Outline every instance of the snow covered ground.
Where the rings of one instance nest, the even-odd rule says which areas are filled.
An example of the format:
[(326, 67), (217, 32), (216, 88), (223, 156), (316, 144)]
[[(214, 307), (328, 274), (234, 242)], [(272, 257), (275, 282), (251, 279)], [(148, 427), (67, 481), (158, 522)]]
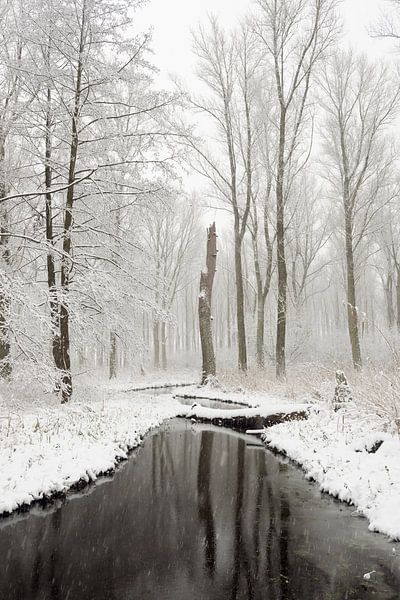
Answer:
[(259, 407), (230, 408), (227, 402), (226, 409), (201, 406), (201, 398), (198, 401), (194, 400), (194, 404), (185, 411), (185, 416), (192, 418), (207, 419), (218, 419), (242, 417), (248, 418), (257, 417), (269, 417), (275, 415), (288, 415), (292, 413), (305, 412), (309, 409), (309, 405), (305, 404), (296, 403), (273, 399), (269, 402), (267, 398)]
[[(102, 383), (104, 387), (110, 390), (128, 392), (133, 391), (167, 387), (186, 386), (194, 384), (200, 380), (200, 373), (192, 369), (178, 369), (165, 371), (161, 370), (157, 371), (151, 371), (143, 373), (136, 373), (132, 376), (129, 372), (111, 381), (100, 371), (98, 383)], [(92, 373), (90, 378), (93, 379)]]
[[(52, 394), (44, 395), (34, 385), (29, 389), (14, 391), (14, 397), (9, 387), (5, 386), (0, 390), (0, 514), (11, 512), (20, 507), (59, 492), (64, 493), (80, 481), (92, 482), (100, 475), (113, 469), (118, 461), (127, 457), (128, 451), (138, 445), (146, 432), (162, 423), (165, 419), (179, 415), (197, 415), (189, 406), (184, 406), (170, 394), (153, 395), (149, 392), (134, 392), (129, 390), (193, 381), (193, 373), (173, 373), (156, 377), (151, 374), (142, 377), (140, 381), (119, 380), (111, 383), (100, 380), (95, 384), (82, 382), (78, 385), (72, 403), (60, 406), (58, 399)], [(243, 409), (232, 411), (242, 416), (261, 415), (289, 411), (294, 408), (293, 404), (272, 397), (250, 396), (238, 392), (233, 395), (232, 400), (244, 405)], [(198, 407), (199, 416), (203, 415), (202, 411), (213, 417), (226, 415), (226, 411)], [(216, 390), (193, 387), (192, 392), (215, 395)], [(224, 392), (219, 391), (221, 399), (227, 401)], [(245, 408), (246, 404), (259, 408)]]
[[(45, 396), (35, 392), (34, 386), (12, 396), (6, 386), (0, 389), (0, 513), (9, 512), (57, 492), (65, 492), (82, 480), (88, 482), (113, 469), (118, 461), (127, 457), (128, 451), (138, 445), (146, 433), (166, 419), (179, 415), (206, 418), (226, 416), (227, 410), (184, 406), (170, 394), (153, 395), (149, 392), (129, 392), (133, 387), (190, 382), (194, 373), (155, 376), (148, 375), (134, 385), (127, 380), (106, 385), (102, 382), (78, 385), (72, 403), (61, 406), (52, 394)], [(262, 437), (268, 446), (285, 454), (303, 468), (308, 478), (315, 480), (322, 490), (354, 505), (358, 514), (368, 517), (370, 529), (384, 533), (394, 539), (400, 539), (400, 437), (378, 418), (363, 412), (359, 405), (352, 403), (335, 413), (326, 401), (318, 404), (314, 401), (308, 420), (287, 422), (268, 428)], [(176, 391), (179, 395), (206, 398), (243, 405), (229, 410), (230, 416), (260, 416), (304, 410), (307, 405), (304, 396), (297, 402), (281, 393), (252, 393), (241, 390), (229, 391), (221, 388), (193, 386)]]
[(203, 387), (199, 386), (189, 386), (177, 391), (175, 396), (197, 399), (202, 399), (217, 400), (221, 402), (240, 404), (254, 409), (259, 408), (262, 414), (273, 414), (279, 412), (290, 412), (295, 409), (306, 406), (303, 402), (295, 402), (288, 400), (281, 395), (277, 395), (265, 392), (261, 393), (249, 392), (243, 389), (232, 391), (222, 388), (211, 386), (207, 386)]
[(326, 407), (312, 413), (307, 421), (294, 421), (280, 424), (267, 429), (263, 435), (263, 439), (268, 446), (283, 453), (303, 467), (307, 477), (314, 480), (319, 484), (321, 490), (354, 505), (358, 514), (365, 516), (369, 520), (369, 530), (383, 533), (394, 539), (400, 540), (400, 439), (398, 435), (385, 432), (380, 429), (379, 421), (362, 419), (362, 412), (355, 404), (336, 412)]
[(39, 400), (10, 398), (4, 389), (0, 397), (0, 513), (8, 512), (58, 492), (65, 492), (75, 484), (82, 480), (87, 482), (94, 481), (98, 475), (113, 469), (118, 461), (127, 457), (128, 451), (140, 444), (143, 436), (152, 428), (161, 424), (163, 420), (177, 415), (183, 407), (169, 394), (153, 397), (149, 394), (134, 394), (118, 393), (114, 390), (103, 391), (99, 388), (82, 388), (75, 393), (75, 399), (68, 405), (60, 406), (53, 395)]
[[(245, 417), (249, 418), (258, 416), (265, 417), (278, 414), (289, 414), (295, 412), (300, 412), (307, 411), (310, 406), (310, 403), (298, 402), (294, 402), (278, 396), (267, 393), (251, 393), (243, 390), (237, 391), (231, 391), (212, 386), (189, 386), (175, 392), (176, 397), (187, 398), (193, 398), (193, 405), (186, 413), (188, 417), (197, 417), (203, 419), (222, 419), (226, 417)], [(226, 404), (226, 409), (222, 408), (212, 408), (201, 406), (202, 400), (214, 400)], [(244, 408), (230, 408), (230, 404), (242, 405)]]
[(210, 385), (205, 386), (197, 385), (193, 385), (177, 391), (176, 396), (181, 397), (199, 399), (217, 400), (221, 402), (240, 404), (244, 406), (253, 407), (258, 407), (260, 398), (254, 393), (250, 394), (243, 390), (235, 391), (231, 391), (218, 387)]

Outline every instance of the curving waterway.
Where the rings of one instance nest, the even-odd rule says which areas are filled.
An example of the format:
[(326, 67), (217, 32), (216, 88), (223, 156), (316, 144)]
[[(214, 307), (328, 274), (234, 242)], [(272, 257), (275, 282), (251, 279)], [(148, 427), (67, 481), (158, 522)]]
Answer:
[[(392, 544), (382, 536), (368, 532), (366, 521), (355, 516), (353, 509), (320, 494), (316, 486), (306, 481), (299, 470), (263, 449), (257, 440), (221, 429), (174, 420), (149, 436), (142, 447), (110, 479), (104, 478), (86, 491), (46, 509), (35, 508), (28, 513), (0, 521), (0, 600), (258, 600), (383, 600), (400, 598), (400, 545)], [(375, 570), (368, 581), (362, 575)]]

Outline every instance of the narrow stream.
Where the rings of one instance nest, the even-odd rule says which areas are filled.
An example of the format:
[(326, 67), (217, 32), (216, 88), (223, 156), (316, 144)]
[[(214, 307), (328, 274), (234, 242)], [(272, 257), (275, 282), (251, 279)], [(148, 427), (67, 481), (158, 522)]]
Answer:
[[(109, 479), (104, 478), (88, 490), (45, 510), (37, 508), (29, 513), (0, 521), (0, 600), (240, 600), (341, 600), (398, 599), (400, 595), (400, 547), (390, 543), (382, 536), (368, 532), (366, 521), (354, 516), (353, 509), (320, 494), (316, 485), (306, 482), (300, 471), (264, 450), (255, 439), (221, 429), (175, 419), (147, 438), (142, 448)], [(368, 582), (362, 575), (375, 570)]]
[(203, 398), (198, 400), (189, 398), (178, 397), (179, 402), (184, 405), (193, 406), (191, 405), (197, 404), (203, 407), (212, 408), (214, 409), (233, 410), (246, 408), (247, 405), (240, 404), (231, 402), (221, 401)]

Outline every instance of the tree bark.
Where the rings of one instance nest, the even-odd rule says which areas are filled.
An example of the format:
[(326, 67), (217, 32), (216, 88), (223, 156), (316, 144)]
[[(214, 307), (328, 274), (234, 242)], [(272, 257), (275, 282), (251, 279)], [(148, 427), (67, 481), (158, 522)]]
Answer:
[[(10, 299), (4, 287), (0, 292), (0, 377), (7, 379), (11, 376), (12, 368), (10, 358), (9, 314), (10, 306)], [(6, 269), (10, 262), (10, 253), (8, 245), (9, 241), (8, 232), (8, 217), (5, 205), (2, 203), (0, 209), (0, 254), (3, 264), (3, 268)], [(4, 198), (7, 194), (7, 188), (5, 170), (5, 138), (2, 134), (0, 137), (0, 198)]]
[(213, 284), (216, 269), (217, 249), (217, 238), (215, 224), (214, 222), (207, 230), (207, 243), (206, 270), (201, 272), (200, 281), (200, 289), (198, 310), (199, 312), (199, 323), (202, 353), (202, 384), (204, 385), (210, 376), (216, 377), (216, 362), (213, 341), (211, 308)]
[(265, 367), (265, 351), (264, 347), (265, 325), (265, 304), (269, 292), (272, 274), (273, 248), (269, 233), (267, 207), (267, 202), (265, 202), (264, 209), (264, 235), (267, 252), (267, 262), (265, 274), (265, 278), (263, 281), (260, 262), (258, 244), (258, 233), (259, 229), (258, 222), (257, 209), (254, 205), (252, 239), (255, 277), (256, 279), (256, 304), (257, 308), (256, 325), (256, 361), (259, 368)]
[(68, 180), (69, 187), (67, 191), (63, 230), (63, 254), (61, 262), (61, 288), (62, 292), (60, 312), (60, 339), (61, 363), (63, 371), (62, 384), (62, 403), (68, 402), (72, 395), (72, 378), (71, 369), (69, 324), (70, 316), (68, 302), (69, 289), (71, 280), (72, 262), (72, 241), (73, 209), (75, 193), (75, 178), (79, 144), (78, 133), (78, 123), (81, 107), (81, 103), (84, 44), (86, 25), (86, 5), (84, 1), (82, 12), (82, 19), (78, 60), (77, 67), (74, 108), (71, 125), (71, 138)]
[(256, 283), (256, 304), (257, 308), (256, 319), (256, 362), (258, 367), (262, 369), (265, 365), (264, 348), (264, 335), (265, 325), (264, 320), (266, 295), (264, 293), (258, 251), (258, 240), (257, 242), (258, 229), (257, 222), (255, 222), (253, 236), (253, 246), (254, 264)]
[(347, 302), (348, 328), (352, 353), (352, 359), (354, 368), (359, 369), (362, 367), (362, 363), (359, 336), (358, 321), (358, 316), (356, 300), (354, 264), (353, 242), (352, 235), (353, 228), (351, 215), (347, 203), (345, 209), (345, 221), (346, 255), (347, 281)]
[(227, 343), (228, 349), (231, 349), (232, 344), (231, 333), (231, 313), (230, 292), (230, 281), (229, 274), (228, 272), (227, 291)]
[(191, 348), (190, 347), (190, 317), (189, 310), (188, 291), (186, 287), (185, 298), (185, 348), (187, 353), (189, 353)]
[(387, 305), (387, 313), (388, 325), (390, 329), (393, 327), (395, 319), (395, 313), (393, 303), (393, 278), (391, 273), (388, 273), (386, 281), (385, 290), (386, 299)]
[(236, 295), (237, 336), (238, 350), (238, 366), (240, 371), (247, 371), (247, 358), (246, 335), (245, 325), (244, 302), (243, 270), (242, 267), (242, 240), (239, 231), (239, 222), (235, 215), (235, 273)]
[(400, 332), (400, 265), (396, 266), (396, 323), (398, 331)]
[[(46, 240), (48, 246), (47, 257), (47, 281), (49, 293), (49, 303), (52, 331), (52, 353), (55, 366), (57, 370), (62, 371), (61, 347), (60, 342), (60, 310), (57, 291), (55, 263), (53, 249), (54, 242), (53, 229), (52, 198), (51, 190), (52, 180), (52, 168), (51, 164), (52, 156), (52, 148), (51, 129), (52, 125), (51, 110), (51, 89), (48, 87), (47, 94), (46, 132), (45, 137), (45, 185), (46, 189), (45, 204)], [(61, 382), (57, 379), (54, 390), (59, 391)]]
[(165, 370), (167, 369), (167, 330), (165, 321), (164, 320), (161, 324), (161, 361), (162, 369)]
[(112, 331), (110, 334), (110, 343), (109, 366), (109, 379), (116, 378), (117, 370), (117, 338), (115, 332)]
[(160, 366), (160, 325), (158, 321), (154, 321), (153, 326), (153, 361), (154, 367), (158, 369)]
[(256, 344), (256, 360), (258, 368), (264, 368), (265, 364), (264, 338), (265, 330), (265, 320), (264, 316), (265, 312), (265, 301), (263, 297), (258, 297), (257, 312)]
[(284, 187), (284, 155), (285, 143), (286, 115), (284, 107), (281, 107), (280, 124), (280, 131), (276, 191), (276, 207), (277, 211), (276, 218), (277, 265), (278, 275), (277, 327), (276, 340), (276, 374), (277, 378), (283, 378), (286, 374), (286, 323), (287, 317), (286, 313), (287, 309), (287, 272), (285, 252), (285, 210)]

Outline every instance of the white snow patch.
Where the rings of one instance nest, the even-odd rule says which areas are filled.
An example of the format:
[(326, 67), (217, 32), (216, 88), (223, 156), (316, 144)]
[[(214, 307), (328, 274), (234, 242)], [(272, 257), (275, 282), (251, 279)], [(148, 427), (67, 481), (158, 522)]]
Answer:
[[(192, 386), (184, 388), (175, 392), (175, 397), (179, 398), (194, 399), (201, 405), (201, 400), (214, 400), (219, 402), (226, 403), (226, 409), (219, 409), (200, 407), (200, 412), (197, 404), (194, 411), (190, 415), (208, 418), (220, 418), (228, 416), (243, 416), (248, 417), (261, 416), (265, 417), (276, 414), (287, 414), (299, 411), (305, 411), (309, 409), (311, 405), (307, 403), (297, 402), (293, 402), (281, 397), (276, 396), (266, 393), (251, 393), (243, 390), (237, 391), (229, 391), (221, 389), (212, 384), (208, 386)], [(234, 404), (243, 405), (244, 409), (230, 409), (229, 404)]]
[(217, 409), (196, 405), (191, 407), (187, 407), (187, 410), (182, 412), (185, 416), (190, 417), (207, 419), (221, 419), (237, 417), (243, 417), (247, 418), (258, 417), (268, 417), (277, 414), (287, 415), (294, 412), (305, 411), (310, 407), (307, 405), (295, 404), (282, 401), (280, 402), (271, 402), (269, 405), (265, 404), (261, 407), (252, 408), (252, 407), (229, 409), (229, 404), (227, 404), (227, 409)]
[(69, 405), (60, 406), (54, 396), (44, 401), (13, 401), (11, 412), (9, 399), (0, 398), (0, 513), (11, 512), (19, 507), (59, 492), (65, 492), (80, 480), (88, 482), (93, 481), (101, 474), (113, 469), (118, 461), (127, 457), (128, 451), (138, 445), (148, 430), (161, 424), (163, 420), (175, 416), (181, 412), (181, 406), (170, 394), (154, 397), (147, 395), (119, 395), (114, 391), (106, 395), (100, 394), (100, 400), (81, 402), (72, 401)]

